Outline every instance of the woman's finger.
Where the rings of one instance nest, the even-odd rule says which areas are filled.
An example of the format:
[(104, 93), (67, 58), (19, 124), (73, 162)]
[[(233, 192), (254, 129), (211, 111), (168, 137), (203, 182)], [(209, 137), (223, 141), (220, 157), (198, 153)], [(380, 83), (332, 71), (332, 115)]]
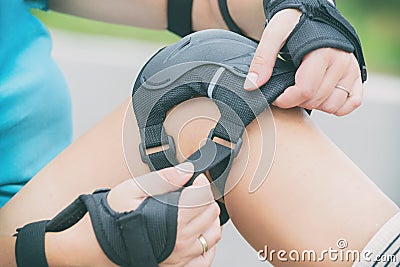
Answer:
[(346, 52), (333, 49), (324, 49), (327, 53), (334, 52), (338, 55), (332, 60), (324, 76), (319, 89), (317, 91), (315, 96), (311, 99), (299, 105), (310, 110), (317, 109), (332, 93), (336, 86), (345, 74), (348, 69), (348, 67), (350, 60), (350, 54)]
[(222, 228), (221, 228), (219, 219), (217, 219), (211, 224), (210, 225), (208, 229), (202, 233), (202, 235), (206, 241), (209, 249), (213, 247), (221, 240), (222, 232)]
[(216, 251), (216, 247), (214, 246), (206, 253), (197, 257), (192, 260), (187, 264), (183, 267), (211, 267), (211, 265), (215, 257)]
[(363, 97), (363, 88), (361, 80), (361, 77), (355, 81), (352, 87), (352, 96), (348, 98), (346, 102), (340, 109), (333, 113), (336, 115), (339, 116), (343, 116), (348, 114), (356, 109), (361, 105)]
[[(178, 231), (175, 249), (184, 252), (184, 256), (188, 258), (192, 258), (197, 257), (202, 254), (204, 249), (202, 241), (206, 242), (207, 250), (208, 250), (215, 246), (221, 238), (221, 230), (219, 218), (218, 217), (218, 213), (209, 209), (203, 212), (203, 216), (197, 218), (190, 223), (185, 225), (178, 225)], [(207, 216), (211, 217), (217, 217), (210, 220)]]
[(297, 24), (301, 15), (301, 11), (294, 9), (286, 9), (277, 13), (269, 22), (267, 26), (264, 30), (263, 34), (251, 64), (244, 86), (245, 90), (253, 90), (258, 88), (267, 82), (271, 76), (278, 54), (286, 40)]
[(273, 104), (281, 108), (291, 108), (296, 106), (300, 106), (304, 102), (311, 100), (315, 97), (321, 85), (323, 79), (325, 75), (330, 62), (328, 58), (320, 55), (322, 51), (319, 50), (312, 52), (306, 56), (298, 69), (296, 73), (295, 81), (295, 85), (288, 88), (285, 91), (281, 96), (279, 96)]
[(347, 101), (348, 95), (345, 91), (337, 89), (335, 89), (329, 97), (318, 107), (316, 109), (323, 111), (329, 114), (333, 114), (334, 113), (342, 107), (345, 103)]
[[(188, 237), (198, 237), (210, 228), (210, 224), (214, 228), (217, 220), (219, 228), (219, 217), (220, 211), (219, 206), (215, 203), (205, 206), (208, 208), (200, 211), (199, 208), (195, 208), (197, 214), (191, 221), (187, 221), (181, 231), (183, 236)], [(181, 221), (183, 221), (178, 219), (178, 228)]]
[(108, 203), (113, 210), (121, 212), (126, 211), (135, 210), (147, 196), (154, 196), (177, 190), (188, 181), (193, 174), (193, 165), (190, 163), (184, 163), (171, 168), (167, 168), (157, 172), (151, 172), (133, 179), (129, 179), (118, 185), (111, 190), (107, 197)]
[(147, 174), (134, 178), (134, 182), (130, 182), (130, 189), (132, 197), (140, 197), (155, 196), (174, 191), (178, 190), (182, 186), (192, 177), (193, 173), (193, 163), (185, 162), (174, 167), (166, 168), (159, 171), (151, 172)]
[(186, 225), (193, 220), (198, 217), (204, 215), (211, 204), (215, 204), (209, 181), (208, 182), (207, 178), (202, 174), (197, 177), (192, 186), (188, 187), (183, 190), (179, 201), (178, 224)]
[(352, 95), (353, 88), (355, 80), (357, 80), (360, 75), (358, 70), (357, 63), (353, 64), (355, 62), (351, 62), (346, 70), (344, 77), (334, 85), (334, 88), (331, 96), (318, 107), (316, 109), (326, 112), (330, 114), (334, 114), (340, 109), (351, 99), (350, 95)]

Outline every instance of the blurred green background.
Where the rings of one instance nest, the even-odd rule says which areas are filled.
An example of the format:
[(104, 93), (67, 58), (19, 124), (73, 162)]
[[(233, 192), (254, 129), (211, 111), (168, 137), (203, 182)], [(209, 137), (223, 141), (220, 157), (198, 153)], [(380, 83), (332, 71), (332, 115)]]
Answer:
[[(356, 28), (363, 44), (367, 64), (370, 71), (400, 75), (400, 0), (387, 0), (383, 1), (369, 0), (337, 0), (337, 6)], [(132, 27), (113, 25), (83, 19), (52, 12), (47, 12), (33, 11), (44, 23), (50, 27), (71, 31), (76, 31), (81, 33), (106, 35), (124, 38), (134, 38), (154, 42), (171, 43), (179, 39), (176, 36), (165, 31), (146, 30)]]

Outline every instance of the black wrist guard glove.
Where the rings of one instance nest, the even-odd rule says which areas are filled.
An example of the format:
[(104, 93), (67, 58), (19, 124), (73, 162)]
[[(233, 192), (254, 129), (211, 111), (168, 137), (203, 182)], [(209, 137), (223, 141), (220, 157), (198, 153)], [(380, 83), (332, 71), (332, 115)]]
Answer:
[[(107, 201), (108, 189), (103, 189), (88, 195), (82, 195), (50, 221), (42, 221), (29, 224), (18, 230), (16, 245), (16, 258), (18, 267), (26, 267), (30, 266), (43, 267), (48, 267), (45, 255), (44, 237), (46, 232), (61, 232), (76, 224), (88, 211), (97, 240), (106, 256), (117, 265), (129, 267), (156, 267), (171, 254), (175, 245), (177, 230), (178, 203), (181, 192), (172, 192), (159, 196), (158, 200), (149, 197), (134, 211), (118, 213), (110, 208)], [(164, 204), (172, 203), (177, 205)]]
[(363, 83), (367, 78), (367, 71), (361, 45), (359, 38), (354, 28), (328, 0), (264, 0), (264, 9), (267, 21), (271, 20), (274, 15), (280, 11), (286, 9), (297, 9), (301, 11), (302, 15), (298, 24), (288, 38), (285, 46), (281, 51), (282, 56), (286, 59), (291, 59), (297, 68), (301, 63), (303, 57), (314, 50), (327, 47), (340, 49), (347, 52), (354, 53), (358, 61)]

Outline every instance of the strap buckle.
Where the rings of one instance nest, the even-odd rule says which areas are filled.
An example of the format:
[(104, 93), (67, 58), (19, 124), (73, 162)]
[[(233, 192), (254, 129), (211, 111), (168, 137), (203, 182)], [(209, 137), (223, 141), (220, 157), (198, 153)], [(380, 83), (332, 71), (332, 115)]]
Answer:
[(143, 146), (143, 142), (139, 144), (139, 150), (142, 161), (150, 166), (152, 166), (151, 161), (149, 155), (157, 153), (162, 152), (166, 155), (167, 158), (171, 159), (175, 157), (176, 155), (176, 151), (175, 144), (173, 138), (173, 137), (168, 135), (167, 138), (167, 143), (163, 143), (162, 146), (164, 145), (168, 145), (169, 146), (168, 149), (159, 151), (160, 152), (156, 152), (149, 154), (146, 153), (146, 149), (144, 145)]
[[(234, 143), (228, 140), (222, 139), (229, 142), (230, 142), (236, 146), (232, 149), (232, 154), (233, 158), (236, 158), (239, 153), (242, 146), (242, 139), (240, 136), (238, 140), (236, 143)], [(208, 140), (213, 141), (214, 133), (215, 128), (212, 128), (207, 138)]]

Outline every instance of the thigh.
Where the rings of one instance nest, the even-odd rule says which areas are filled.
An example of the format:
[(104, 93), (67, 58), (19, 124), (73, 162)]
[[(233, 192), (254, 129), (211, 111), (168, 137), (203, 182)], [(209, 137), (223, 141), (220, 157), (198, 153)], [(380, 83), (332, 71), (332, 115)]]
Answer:
[[(276, 147), (273, 163), (264, 183), (256, 192), (249, 192), (249, 185), (257, 165), (248, 164), (241, 180), (225, 198), (229, 213), (234, 224), (245, 238), (256, 250), (273, 251), (285, 250), (288, 254), (291, 250), (301, 251), (314, 249), (319, 257), (323, 250), (335, 249), (340, 251), (337, 245), (338, 240), (346, 240), (349, 249), (361, 251), (372, 237), (399, 209), (355, 164), (318, 129), (304, 112), (298, 109), (285, 110), (273, 109), (276, 128)], [(330, 261), (327, 256), (323, 262), (290, 262), (278, 261), (276, 254), (271, 258), (276, 266), (294, 265), (299, 266), (325, 266), (333, 264), (337, 266), (352, 266), (349, 261)], [(248, 127), (249, 139), (252, 144), (256, 132), (251, 129), (254, 125)], [(250, 162), (258, 159), (257, 155), (251, 154)], [(236, 173), (237, 165), (233, 165), (232, 174)]]

